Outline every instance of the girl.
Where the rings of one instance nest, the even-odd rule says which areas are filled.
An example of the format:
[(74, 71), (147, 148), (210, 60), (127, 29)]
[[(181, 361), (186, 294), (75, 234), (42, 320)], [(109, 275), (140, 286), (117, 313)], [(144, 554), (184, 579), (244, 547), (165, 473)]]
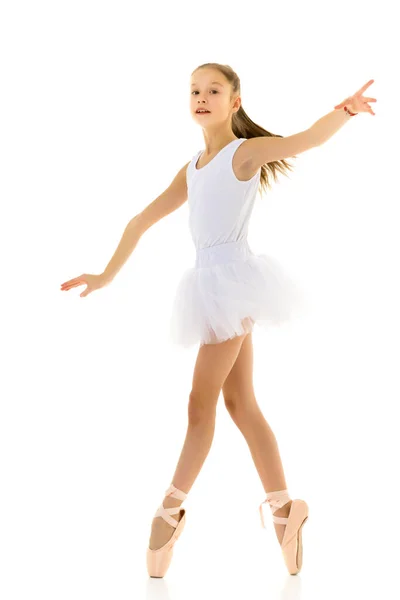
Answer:
[(185, 525), (185, 509), (181, 507), (200, 471), (210, 449), (214, 432), (217, 401), (221, 390), (230, 415), (246, 439), (266, 495), (259, 508), (263, 526), (262, 503), (268, 502), (285, 563), (290, 574), (297, 574), (302, 566), (302, 545), (301, 530), (308, 517), (308, 505), (304, 500), (290, 498), (276, 440), (256, 401), (252, 381), (253, 354), (252, 335), (254, 322), (278, 324), (288, 320), (301, 301), (294, 284), (269, 256), (253, 254), (247, 242), (247, 229), (258, 187), (269, 188), (269, 174), (276, 180), (276, 172), (291, 168), (285, 159), (322, 144), (359, 112), (374, 113), (368, 104), (377, 100), (361, 95), (372, 84), (371, 80), (305, 131), (286, 137), (270, 133), (252, 121), (242, 108), (239, 77), (229, 66), (208, 62), (198, 67), (191, 75), (190, 109), (193, 119), (202, 127), (206, 149), (198, 152), (177, 174), (166, 190), (128, 223), (117, 249), (103, 273), (99, 275), (84, 274), (62, 284), (61, 289), (67, 290), (85, 283), (88, 287), (79, 295), (83, 297), (109, 283), (129, 257), (142, 235), (155, 223), (188, 201), (190, 230), (196, 247), (196, 264), (184, 274), (178, 287), (171, 319), (171, 333), (176, 342), (186, 347), (200, 342), (188, 404), (188, 428), (181, 454), (169, 488), (153, 519), (147, 554), (147, 566), (150, 577), (163, 577), (169, 568), (174, 546)]

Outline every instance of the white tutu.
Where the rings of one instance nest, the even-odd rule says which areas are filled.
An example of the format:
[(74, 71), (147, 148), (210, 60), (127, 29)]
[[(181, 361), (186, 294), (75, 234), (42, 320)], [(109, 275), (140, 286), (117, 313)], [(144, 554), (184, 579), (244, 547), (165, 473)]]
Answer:
[(264, 326), (280, 326), (303, 312), (307, 304), (301, 288), (288, 275), (275, 259), (265, 254), (256, 255), (250, 250), (246, 238), (239, 241), (221, 244), (197, 250), (196, 266), (185, 271), (178, 285), (173, 305), (170, 326), (171, 341), (186, 348), (198, 343), (202, 344), (219, 343), (252, 330), (254, 323)]

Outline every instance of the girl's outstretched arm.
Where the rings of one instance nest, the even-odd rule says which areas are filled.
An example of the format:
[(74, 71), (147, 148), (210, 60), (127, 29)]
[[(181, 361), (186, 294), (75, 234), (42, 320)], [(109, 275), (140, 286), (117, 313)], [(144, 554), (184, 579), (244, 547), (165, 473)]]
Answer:
[(101, 275), (105, 281), (110, 282), (125, 263), (133, 251), (142, 235), (154, 224), (181, 206), (187, 199), (187, 193), (186, 170), (189, 163), (186, 163), (177, 174), (168, 188), (159, 196), (138, 214), (130, 220), (125, 229), (122, 237), (114, 254)]
[(177, 174), (168, 188), (140, 213), (130, 220), (124, 231), (123, 235), (113, 256), (103, 272), (99, 275), (85, 273), (61, 284), (61, 290), (66, 291), (84, 284), (88, 285), (80, 295), (80, 297), (85, 297), (92, 292), (109, 284), (130, 256), (144, 232), (163, 217), (175, 210), (187, 200), (187, 191), (186, 172), (189, 162)]
[(251, 138), (244, 142), (238, 150), (238, 159), (240, 159), (241, 165), (249, 168), (249, 172), (254, 173), (264, 164), (295, 156), (322, 144), (326, 141), (344, 125), (348, 121), (352, 118), (345, 111), (334, 110), (321, 118), (313, 125), (309, 128), (296, 134), (284, 137), (264, 136)]
[(345, 105), (352, 113), (367, 112), (375, 114), (367, 102), (376, 102), (376, 98), (362, 97), (363, 92), (375, 81), (371, 79), (354, 94), (335, 107), (335, 109), (321, 118), (305, 131), (286, 137), (264, 136), (251, 138), (244, 142), (237, 151), (240, 158), (241, 165), (246, 165), (252, 173), (266, 163), (292, 157), (324, 143), (329, 139), (347, 122), (353, 118), (343, 109)]

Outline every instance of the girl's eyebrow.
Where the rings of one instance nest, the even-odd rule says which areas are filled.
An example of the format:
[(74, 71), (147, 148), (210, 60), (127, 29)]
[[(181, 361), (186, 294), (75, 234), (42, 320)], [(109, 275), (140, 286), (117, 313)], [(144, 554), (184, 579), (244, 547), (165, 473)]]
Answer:
[[(210, 85), (215, 84), (220, 85), (222, 87), (224, 86), (220, 83), (216, 81), (210, 83), (212, 84)], [(193, 86), (194, 86), (198, 85), (195, 83), (190, 84)]]

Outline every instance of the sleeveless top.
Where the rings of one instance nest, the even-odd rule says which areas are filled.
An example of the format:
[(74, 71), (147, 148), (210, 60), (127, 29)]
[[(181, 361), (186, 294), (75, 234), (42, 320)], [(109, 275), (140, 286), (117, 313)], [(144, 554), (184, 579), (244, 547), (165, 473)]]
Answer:
[(239, 181), (233, 171), (232, 162), (236, 150), (247, 138), (241, 138), (232, 141), (221, 149), (208, 164), (197, 170), (196, 165), (202, 151), (197, 152), (188, 165), (186, 175), (188, 190), (189, 220), (190, 232), (196, 248), (196, 264), (184, 272), (176, 292), (170, 323), (171, 339), (181, 345), (188, 347), (198, 342), (202, 345), (219, 343), (245, 333), (249, 333), (256, 322), (262, 326), (279, 325), (291, 319), (293, 314), (302, 306), (302, 296), (293, 280), (274, 258), (264, 254), (255, 254), (249, 246), (247, 238), (249, 223), (260, 181), (261, 167), (249, 181)]
[(230, 142), (219, 151), (204, 167), (197, 169), (196, 164), (203, 150), (196, 153), (188, 165), (186, 172), (186, 177), (188, 193), (189, 219), (189, 227), (192, 239), (197, 250), (218, 245), (236, 242), (246, 244), (249, 224), (260, 180), (261, 167), (251, 179), (247, 181), (238, 180), (233, 170), (232, 162), (236, 149), (248, 138), (239, 138)]

